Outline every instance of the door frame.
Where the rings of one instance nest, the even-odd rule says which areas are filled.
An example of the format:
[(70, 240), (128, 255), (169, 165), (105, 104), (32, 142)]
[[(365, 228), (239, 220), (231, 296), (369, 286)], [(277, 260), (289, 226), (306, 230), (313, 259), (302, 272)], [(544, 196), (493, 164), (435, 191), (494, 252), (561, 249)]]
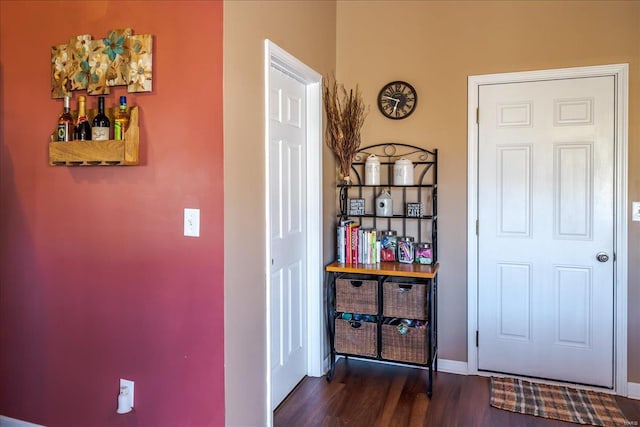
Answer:
[(628, 292), (627, 273), (627, 197), (628, 175), (628, 64), (613, 64), (607, 65), (481, 75), (468, 76), (468, 132), (467, 209), (467, 312), (468, 324), (467, 335), (468, 361), (467, 365), (468, 373), (474, 375), (489, 375), (478, 369), (478, 349), (476, 345), (476, 332), (478, 328), (478, 240), (476, 229), (476, 223), (478, 216), (478, 137), (477, 108), (479, 104), (479, 86), (484, 85), (586, 77), (613, 76), (615, 80), (615, 95), (616, 111), (614, 128), (615, 132), (614, 141), (615, 183), (614, 198), (614, 248), (615, 252), (614, 263), (614, 390), (616, 394), (626, 396), (628, 387), (627, 376), (627, 296)]
[(271, 100), (271, 88), (270, 69), (274, 67), (306, 85), (306, 157), (305, 161), (307, 182), (306, 187), (306, 256), (307, 266), (305, 274), (307, 286), (306, 314), (307, 318), (307, 376), (320, 376), (324, 374), (321, 344), (323, 327), (322, 314), (322, 287), (323, 279), (322, 256), (323, 251), (322, 242), (322, 106), (322, 76), (302, 62), (268, 39), (264, 40), (264, 113), (265, 139), (264, 143), (265, 167), (265, 224), (266, 228), (265, 241), (265, 283), (266, 317), (265, 321), (267, 341), (266, 350), (267, 420), (270, 427), (273, 423), (273, 412), (271, 408), (271, 340), (270, 273), (271, 264), (270, 241), (271, 230), (270, 211), (270, 190), (269, 185), (270, 163), (269, 148), (270, 134), (269, 107)]

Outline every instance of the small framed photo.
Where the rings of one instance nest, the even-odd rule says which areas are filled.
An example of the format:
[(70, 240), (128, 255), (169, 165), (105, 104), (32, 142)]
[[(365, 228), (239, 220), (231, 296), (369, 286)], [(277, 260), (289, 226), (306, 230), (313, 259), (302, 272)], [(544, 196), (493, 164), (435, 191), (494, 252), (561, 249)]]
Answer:
[(406, 216), (409, 217), (422, 217), (423, 215), (423, 207), (422, 203), (407, 203), (406, 208)]
[(349, 199), (349, 215), (356, 216), (365, 214), (365, 200), (360, 198), (356, 199)]

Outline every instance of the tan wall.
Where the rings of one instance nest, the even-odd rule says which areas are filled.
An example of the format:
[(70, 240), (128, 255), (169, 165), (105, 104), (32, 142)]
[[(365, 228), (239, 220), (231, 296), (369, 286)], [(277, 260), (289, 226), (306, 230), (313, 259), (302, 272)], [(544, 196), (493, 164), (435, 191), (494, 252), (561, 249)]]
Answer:
[[(336, 70), (337, 79), (349, 87), (359, 84), (371, 109), (363, 130), (363, 145), (391, 140), (440, 149), (439, 189), (441, 283), (440, 292), (440, 357), (466, 362), (466, 217), (467, 79), (468, 75), (617, 63), (630, 63), (629, 200), (640, 200), (640, 171), (633, 167), (640, 159), (640, 125), (638, 121), (640, 101), (640, 1), (471, 2), (353, 1), (333, 1), (224, 1), (225, 262), (225, 350), (226, 418), (228, 426), (265, 425), (266, 387), (265, 271), (262, 265), (263, 249), (256, 244), (251, 261), (245, 255), (245, 243), (263, 240), (265, 231), (262, 216), (264, 208), (263, 182), (264, 168), (263, 143), (263, 39), (268, 38), (322, 74)], [(640, 304), (640, 224), (629, 222), (629, 381), (640, 383), (640, 311), (633, 309)], [(415, 85), (420, 97), (417, 110), (409, 119), (395, 122), (381, 118), (374, 101), (382, 84), (395, 79), (404, 79)], [(324, 263), (333, 259), (333, 228), (335, 217), (335, 164), (331, 154), (323, 148), (324, 200)]]
[[(230, 426), (266, 426), (267, 403), (266, 398), (266, 338), (265, 311), (266, 301), (264, 257), (265, 226), (264, 221), (264, 129), (263, 44), (266, 37), (321, 74), (335, 71), (335, 24), (336, 4), (332, 1), (313, 2), (299, 1), (259, 1), (224, 1), (224, 140), (225, 282), (225, 367), (226, 423)], [(333, 178), (333, 160), (325, 148), (323, 157), (325, 177)], [(333, 218), (333, 193), (331, 185), (325, 185), (330, 202), (324, 209), (327, 216)], [(331, 234), (325, 234), (325, 262), (331, 257)], [(249, 257), (247, 253), (248, 245), (252, 246)]]
[[(477, 1), (456, 2), (376, 1), (366, 2), (338, 1), (337, 26), (337, 78), (348, 85), (359, 84), (371, 109), (363, 130), (363, 144), (396, 141), (439, 149), (439, 245), (441, 266), (440, 281), (439, 341), (441, 358), (462, 361), (467, 361), (466, 261), (467, 76), (481, 74), (619, 63), (630, 63), (629, 200), (640, 200), (640, 169), (635, 167), (640, 159), (640, 68), (640, 1)], [(640, 290), (640, 223), (629, 223), (629, 381), (640, 382)], [(406, 121), (385, 120), (377, 110), (375, 99), (383, 84), (396, 79), (411, 82), (420, 94), (417, 109)]]

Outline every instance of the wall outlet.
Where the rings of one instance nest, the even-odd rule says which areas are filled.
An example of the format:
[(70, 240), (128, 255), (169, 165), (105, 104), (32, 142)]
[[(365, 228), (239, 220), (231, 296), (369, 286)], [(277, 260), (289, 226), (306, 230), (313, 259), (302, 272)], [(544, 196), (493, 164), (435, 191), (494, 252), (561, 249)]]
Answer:
[(200, 233), (200, 210), (198, 209), (184, 208), (184, 236), (191, 237), (199, 237)]
[(120, 379), (120, 390), (118, 398), (117, 414), (124, 414), (129, 412), (133, 409), (134, 405), (134, 381), (124, 379)]
[(632, 202), (632, 221), (640, 221), (640, 202)]

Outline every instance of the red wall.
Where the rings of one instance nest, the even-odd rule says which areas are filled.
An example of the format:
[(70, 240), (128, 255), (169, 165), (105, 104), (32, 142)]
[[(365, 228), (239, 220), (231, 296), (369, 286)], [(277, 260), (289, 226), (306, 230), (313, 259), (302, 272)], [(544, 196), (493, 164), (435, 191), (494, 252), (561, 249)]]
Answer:
[[(221, 1), (0, 1), (0, 357), (0, 414), (50, 426), (220, 426), (224, 424), (223, 310), (223, 250), (222, 5)], [(153, 93), (128, 94), (123, 86), (112, 90), (106, 105), (115, 105), (119, 95), (126, 94), (130, 105), (139, 105), (142, 165), (133, 167), (104, 167), (82, 168), (50, 167), (47, 163), (47, 142), (63, 103), (50, 98), (50, 47), (81, 33), (103, 38), (110, 29), (131, 27), (135, 34), (153, 34)], [(135, 412), (125, 415), (115, 414), (120, 377), (135, 380)], [(201, 238), (182, 237), (183, 208), (201, 208)], [(89, 97), (90, 108), (97, 103), (96, 97)]]

